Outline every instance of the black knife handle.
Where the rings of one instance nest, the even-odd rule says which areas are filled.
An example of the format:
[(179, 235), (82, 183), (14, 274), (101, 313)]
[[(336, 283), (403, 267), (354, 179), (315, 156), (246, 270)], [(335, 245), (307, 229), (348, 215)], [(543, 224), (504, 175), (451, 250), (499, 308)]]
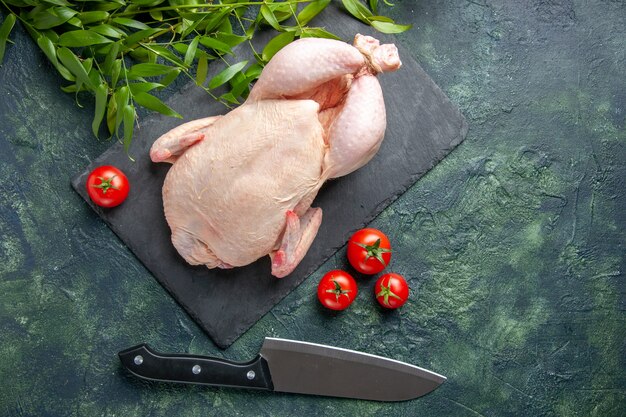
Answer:
[(247, 363), (234, 362), (222, 359), (203, 356), (176, 354), (163, 354), (155, 351), (146, 344), (142, 344), (122, 351), (118, 355), (123, 365), (131, 372), (137, 376), (144, 379), (166, 382), (185, 383), (273, 390), (271, 378), (266, 360), (259, 356)]

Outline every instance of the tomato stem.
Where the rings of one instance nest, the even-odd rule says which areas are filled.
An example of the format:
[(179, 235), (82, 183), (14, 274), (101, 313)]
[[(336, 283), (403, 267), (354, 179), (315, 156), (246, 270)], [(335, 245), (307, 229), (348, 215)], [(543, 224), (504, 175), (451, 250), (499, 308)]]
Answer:
[(115, 175), (114, 175), (109, 178), (105, 179), (104, 177), (97, 177), (101, 182), (100, 184), (96, 185), (94, 183), (93, 187), (96, 188), (102, 189), (102, 194), (106, 194), (109, 189), (119, 190), (119, 188), (112, 184), (113, 179), (117, 176)]
[(347, 294), (352, 291), (350, 290), (344, 290), (341, 286), (336, 280), (332, 280), (335, 286), (335, 288), (326, 290), (326, 293), (331, 293), (335, 294), (336, 300), (338, 303), (340, 295), (345, 295), (349, 300), (350, 298), (351, 297)]
[(357, 245), (361, 247), (366, 250), (367, 254), (366, 253), (365, 261), (373, 257), (379, 261), (382, 265), (386, 267), (386, 263), (383, 257), (383, 253), (388, 253), (392, 250), (380, 247), (381, 241), (379, 237), (373, 245), (367, 245), (362, 243), (354, 242)]
[(391, 291), (391, 277), (389, 277), (387, 281), (387, 285), (385, 287), (384, 281), (381, 285), (381, 291), (376, 294), (377, 297), (383, 297), (383, 301), (386, 306), (390, 306), (389, 301), (389, 297), (395, 298), (399, 300), (402, 300), (402, 298), (396, 294)]

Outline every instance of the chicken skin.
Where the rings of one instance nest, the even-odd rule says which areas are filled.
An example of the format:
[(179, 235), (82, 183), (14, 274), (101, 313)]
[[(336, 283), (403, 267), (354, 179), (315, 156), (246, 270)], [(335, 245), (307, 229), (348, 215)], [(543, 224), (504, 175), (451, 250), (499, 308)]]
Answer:
[(288, 45), (278, 52), (266, 66), (244, 103), (227, 114), (195, 120), (176, 127), (156, 140), (150, 151), (151, 161), (173, 163), (162, 188), (165, 215), (172, 232), (172, 241), (179, 254), (190, 264), (218, 268), (229, 268), (247, 265), (266, 255), (271, 257), (272, 275), (283, 278), (295, 269), (311, 245), (322, 222), (322, 209), (310, 207), (325, 180), (346, 175), (366, 164), (377, 152), (384, 137), (386, 117), (382, 91), (376, 77), (377, 73), (397, 70), (401, 64), (396, 47), (391, 44), (381, 44), (370, 36), (356, 35), (353, 45), (330, 39), (303, 38)]

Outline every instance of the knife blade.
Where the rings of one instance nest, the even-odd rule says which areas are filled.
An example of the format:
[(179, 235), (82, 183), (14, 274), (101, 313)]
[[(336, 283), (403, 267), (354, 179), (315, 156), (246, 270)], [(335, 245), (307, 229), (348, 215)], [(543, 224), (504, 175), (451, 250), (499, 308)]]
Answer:
[(144, 343), (119, 352), (120, 361), (131, 373), (143, 379), (166, 382), (197, 384), (257, 389), (273, 391), (383, 401), (404, 401), (422, 396), (434, 390), (445, 381), (446, 377), (420, 367), (392, 359), (356, 351), (313, 343), (268, 337), (264, 341), (259, 355), (249, 362), (235, 362), (223, 359), (196, 355), (159, 353)]

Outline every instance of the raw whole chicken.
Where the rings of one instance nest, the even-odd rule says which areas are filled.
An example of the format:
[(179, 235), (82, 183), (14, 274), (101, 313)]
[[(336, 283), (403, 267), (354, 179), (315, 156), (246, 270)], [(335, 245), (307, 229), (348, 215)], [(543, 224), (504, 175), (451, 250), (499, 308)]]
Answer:
[(382, 91), (376, 76), (380, 72), (397, 70), (401, 64), (396, 47), (368, 36), (356, 35), (353, 45), (330, 39), (306, 38), (295, 41), (278, 52), (266, 66), (244, 103), (224, 116), (214, 116), (188, 122), (168, 132), (156, 140), (150, 151), (151, 161), (174, 163), (166, 177), (162, 191), (165, 215), (172, 232), (172, 242), (181, 256), (191, 265), (205, 265), (209, 268), (228, 268), (247, 265), (266, 255), (271, 257), (271, 273), (277, 277), (284, 277), (293, 271), (305, 255), (316, 235), (322, 219), (322, 209), (310, 207), (325, 180), (346, 175), (367, 163), (379, 149), (385, 132), (386, 117)]

